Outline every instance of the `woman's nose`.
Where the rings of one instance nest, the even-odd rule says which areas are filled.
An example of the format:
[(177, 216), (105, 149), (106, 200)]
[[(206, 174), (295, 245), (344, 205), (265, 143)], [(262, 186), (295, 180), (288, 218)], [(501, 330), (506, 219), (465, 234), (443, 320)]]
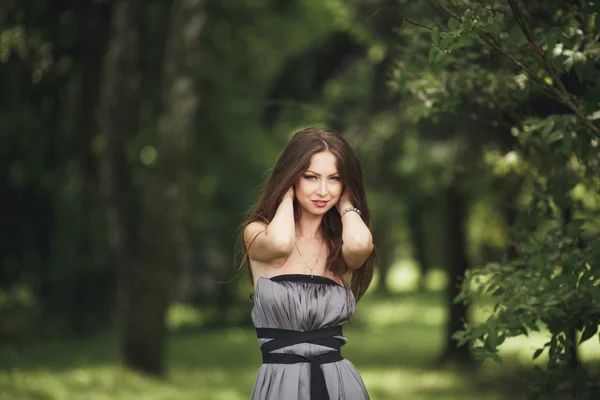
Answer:
[(327, 185), (325, 181), (321, 181), (318, 187), (317, 193), (323, 196), (327, 194)]

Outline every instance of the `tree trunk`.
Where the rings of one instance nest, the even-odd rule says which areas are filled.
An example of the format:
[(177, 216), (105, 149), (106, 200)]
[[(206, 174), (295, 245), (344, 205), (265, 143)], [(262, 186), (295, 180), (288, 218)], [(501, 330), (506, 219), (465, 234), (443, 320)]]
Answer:
[[(138, 88), (131, 84), (136, 80), (139, 51), (139, 27), (142, 8), (140, 0), (116, 0), (113, 6), (111, 25), (102, 74), (102, 83), (97, 116), (99, 133), (107, 142), (100, 161), (100, 175), (101, 189), (106, 205), (108, 239), (113, 252), (118, 273), (117, 294), (119, 325), (125, 339), (137, 335), (141, 339), (152, 333), (137, 325), (136, 314), (143, 311), (136, 309), (135, 299), (141, 294), (134, 291), (137, 272), (144, 269), (140, 257), (142, 250), (137, 213), (137, 201), (132, 178), (132, 168), (127, 158), (125, 146), (137, 129)], [(130, 368), (151, 373), (160, 371), (162, 367), (160, 357), (156, 354), (161, 348), (137, 350), (130, 340), (126, 339), (121, 344), (124, 365)]]
[(158, 132), (159, 144), (155, 180), (151, 189), (148, 203), (150, 207), (149, 226), (145, 240), (153, 250), (152, 257), (146, 261), (146, 271), (140, 271), (135, 280), (140, 287), (139, 308), (144, 311), (135, 315), (140, 325), (148, 328), (142, 341), (133, 329), (126, 336), (126, 342), (138, 348), (140, 355), (146, 349), (158, 348), (163, 355), (166, 331), (164, 321), (170, 301), (171, 291), (175, 284), (178, 271), (183, 262), (187, 245), (187, 226), (188, 214), (187, 189), (189, 181), (188, 153), (195, 130), (196, 117), (200, 100), (198, 84), (200, 67), (200, 37), (205, 17), (203, 2), (196, 0), (175, 0), (172, 6), (169, 31), (167, 36), (163, 79), (164, 85), (162, 112), (159, 119)]
[(136, 129), (137, 119), (138, 89), (128, 85), (138, 79), (137, 63), (139, 54), (139, 17), (142, 13), (140, 0), (115, 0), (111, 34), (104, 66), (103, 84), (98, 115), (100, 132), (106, 139), (101, 172), (102, 189), (107, 203), (108, 234), (115, 256), (119, 273), (118, 298), (123, 362), (126, 367), (152, 375), (163, 375), (166, 334), (165, 318), (180, 259), (180, 250), (186, 241), (187, 190), (187, 150), (190, 145), (198, 103), (199, 40), (204, 20), (203, 2), (196, 0), (176, 0), (172, 5), (164, 69), (163, 109), (159, 119), (158, 133), (159, 143), (155, 179), (149, 191), (147, 225), (141, 230), (135, 211), (136, 198), (131, 177), (131, 165), (126, 161), (125, 142)]
[(499, 207), (500, 211), (508, 230), (509, 243), (507, 247), (505, 256), (508, 262), (516, 260), (519, 256), (517, 244), (516, 225), (519, 213), (519, 207), (518, 203), (520, 191), (522, 190), (523, 178), (515, 174), (509, 174), (503, 178), (502, 187), (502, 191), (500, 195), (501, 203)]
[[(579, 355), (577, 337), (576, 330), (574, 327), (570, 327), (565, 331), (566, 339), (566, 347), (565, 351), (568, 365), (571, 369), (576, 370), (582, 366)], [(562, 209), (563, 225), (563, 234), (567, 236), (566, 230), (568, 225), (573, 217), (573, 211), (572, 206), (567, 206)]]
[(425, 286), (427, 274), (430, 269), (426, 253), (427, 253), (426, 243), (423, 231), (422, 214), (421, 208), (413, 204), (409, 209), (408, 222), (409, 220), (409, 230), (412, 247), (413, 255), (419, 266), (420, 275), (419, 280), (419, 291), (425, 291)]
[(378, 219), (377, 223), (375, 226), (374, 234), (378, 239), (378, 247), (379, 269), (377, 289), (377, 294), (384, 296), (391, 294), (387, 281), (390, 269), (394, 260), (394, 246), (393, 233), (394, 221), (392, 216), (382, 214)]
[(445, 339), (446, 343), (441, 358), (442, 362), (455, 362), (466, 365), (472, 364), (472, 359), (467, 346), (458, 346), (456, 340), (451, 337), (455, 332), (462, 329), (467, 317), (467, 307), (462, 303), (453, 303), (454, 298), (459, 294), (461, 281), (469, 265), (466, 248), (466, 229), (467, 205), (465, 197), (458, 186), (458, 182), (454, 181), (446, 190), (444, 194), (445, 208), (445, 251), (447, 263), (448, 279), (447, 296), (446, 300), (449, 313), (447, 322)]

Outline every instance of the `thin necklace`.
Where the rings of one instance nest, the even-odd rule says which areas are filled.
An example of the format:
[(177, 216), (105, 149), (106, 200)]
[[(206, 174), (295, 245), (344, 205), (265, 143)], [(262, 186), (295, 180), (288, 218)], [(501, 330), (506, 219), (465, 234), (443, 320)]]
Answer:
[(301, 258), (302, 261), (306, 267), (310, 270), (311, 274), (311, 278), (315, 277), (313, 272), (319, 260), (322, 249), (323, 240), (321, 240), (320, 248), (317, 259), (316, 258), (315, 265), (311, 268), (309, 267), (305, 261), (296, 243), (295, 244), (296, 249)]

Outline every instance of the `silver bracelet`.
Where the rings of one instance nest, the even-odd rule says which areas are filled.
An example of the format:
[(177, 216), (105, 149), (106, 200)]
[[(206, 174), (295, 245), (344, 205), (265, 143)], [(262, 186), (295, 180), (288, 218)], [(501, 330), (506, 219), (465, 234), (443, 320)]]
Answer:
[(348, 212), (352, 211), (356, 212), (360, 217), (361, 213), (359, 209), (355, 207), (350, 207), (345, 209), (344, 209), (341, 215), (342, 217)]

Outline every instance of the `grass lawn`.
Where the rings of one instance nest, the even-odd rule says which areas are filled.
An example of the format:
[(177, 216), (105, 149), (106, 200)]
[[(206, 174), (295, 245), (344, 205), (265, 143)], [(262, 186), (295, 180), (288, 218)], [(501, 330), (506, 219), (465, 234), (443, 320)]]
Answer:
[[(164, 381), (151, 380), (123, 370), (119, 367), (114, 336), (105, 336), (86, 340), (37, 344), (26, 347), (18, 354), (0, 354), (1, 358), (11, 357), (13, 367), (0, 369), (0, 400), (65, 400), (69, 399), (102, 400), (115, 399), (156, 400), (160, 399), (187, 400), (235, 400), (248, 399), (260, 360), (260, 354), (254, 332), (251, 328), (233, 327), (222, 331), (174, 333), (170, 338), (168, 359), (170, 376)], [(425, 294), (399, 293), (396, 297), (383, 299), (369, 295), (360, 303), (356, 314), (344, 332), (350, 341), (343, 349), (344, 356), (352, 361), (360, 371), (373, 400), (403, 399), (420, 400), (493, 400), (521, 398), (530, 367), (532, 351), (546, 340), (541, 334), (525, 340), (515, 339), (507, 341), (502, 352), (506, 362), (502, 365), (486, 361), (475, 374), (455, 367), (435, 368), (435, 361), (442, 348), (444, 314), (443, 297), (439, 291)], [(584, 360), (598, 360), (600, 353), (600, 347), (597, 340), (591, 340), (581, 348)]]

